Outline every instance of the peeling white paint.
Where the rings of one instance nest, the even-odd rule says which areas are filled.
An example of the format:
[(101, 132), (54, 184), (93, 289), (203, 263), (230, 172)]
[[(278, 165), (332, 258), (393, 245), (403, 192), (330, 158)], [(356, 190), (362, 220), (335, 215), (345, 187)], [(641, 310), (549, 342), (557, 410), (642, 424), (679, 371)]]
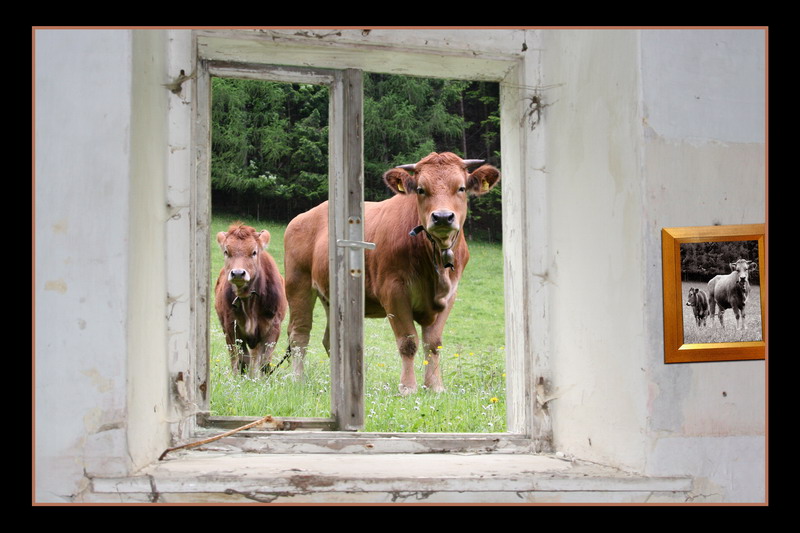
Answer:
[(62, 279), (56, 280), (50, 280), (45, 282), (44, 286), (44, 290), (57, 292), (63, 294), (67, 292), (67, 286), (66, 282)]
[(101, 375), (97, 369), (90, 369), (82, 371), (83, 374), (89, 378), (92, 384), (98, 392), (105, 393), (111, 391), (114, 386), (114, 381)]

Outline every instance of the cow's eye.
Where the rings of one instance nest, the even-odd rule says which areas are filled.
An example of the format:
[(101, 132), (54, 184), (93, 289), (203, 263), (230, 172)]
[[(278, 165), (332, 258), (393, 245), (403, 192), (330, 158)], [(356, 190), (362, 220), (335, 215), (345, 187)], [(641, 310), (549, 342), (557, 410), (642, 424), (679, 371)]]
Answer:
[(417, 190), (417, 194), (422, 195), (426, 194), (425, 193), (425, 191), (422, 187), (418, 187)]
[(465, 186), (461, 186), (460, 188), (459, 186), (458, 192), (464, 192), (466, 191), (466, 187)]
[(257, 254), (257, 250), (255, 250), (252, 252), (252, 256), (255, 257)]

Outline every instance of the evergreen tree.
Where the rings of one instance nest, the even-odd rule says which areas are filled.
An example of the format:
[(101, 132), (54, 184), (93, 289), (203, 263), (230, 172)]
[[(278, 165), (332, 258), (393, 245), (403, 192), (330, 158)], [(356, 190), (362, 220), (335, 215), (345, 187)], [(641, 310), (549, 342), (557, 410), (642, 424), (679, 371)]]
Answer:
[[(215, 78), (212, 82), (212, 199), (214, 209), (233, 210), (266, 218), (285, 220), (322, 202), (327, 196), (328, 138), (328, 89), (324, 86)], [(365, 200), (382, 200), (390, 194), (380, 178), (391, 167), (420, 160), (431, 152), (451, 151), (465, 158), (481, 158), (499, 167), (499, 96), (497, 84), (374, 74), (366, 74), (364, 80), (364, 144)], [(500, 187), (483, 197), (472, 199), (469, 232), (500, 238)]]

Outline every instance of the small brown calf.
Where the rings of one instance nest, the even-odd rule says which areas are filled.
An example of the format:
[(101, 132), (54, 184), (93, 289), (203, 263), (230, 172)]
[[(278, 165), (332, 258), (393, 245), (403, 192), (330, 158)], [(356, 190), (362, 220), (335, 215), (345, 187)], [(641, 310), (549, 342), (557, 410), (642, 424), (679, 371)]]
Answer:
[(272, 256), (266, 250), (271, 235), (265, 229), (258, 233), (254, 228), (235, 222), (228, 231), (217, 233), (217, 240), (225, 257), (225, 263), (216, 282), (215, 293), (215, 307), (222, 326), (230, 353), (232, 368), (237, 373), (248, 367), (249, 377), (255, 377), (270, 362), (273, 351), (279, 337), (281, 325), (287, 308), (284, 281)]

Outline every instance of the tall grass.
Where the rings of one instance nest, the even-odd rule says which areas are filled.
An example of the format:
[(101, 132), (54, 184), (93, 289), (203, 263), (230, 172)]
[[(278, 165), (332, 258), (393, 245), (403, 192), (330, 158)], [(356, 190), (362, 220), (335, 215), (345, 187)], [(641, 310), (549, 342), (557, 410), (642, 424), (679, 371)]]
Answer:
[[(727, 309), (723, 315), (724, 327), (720, 326), (719, 317), (707, 317), (706, 324), (698, 326), (695, 319), (693, 307), (685, 305), (688, 299), (689, 288), (697, 288), (708, 293), (707, 282), (682, 282), (682, 296), (684, 344), (762, 341), (761, 293), (759, 285), (752, 285), (745, 307), (746, 316), (744, 329), (737, 329), (737, 322), (732, 309)], [(719, 313), (718, 306), (715, 312)]]
[[(365, 319), (365, 430), (381, 432), (502, 432), (506, 429), (504, 326), (503, 263), (502, 245), (475, 241), (469, 243), (471, 257), (459, 287), (457, 301), (445, 328), (441, 352), (441, 367), (446, 391), (437, 394), (420, 387), (418, 393), (403, 397), (398, 394), (400, 360), (391, 328), (386, 319)], [(301, 382), (294, 381), (288, 362), (278, 366), (270, 376), (253, 379), (232, 373), (221, 327), (213, 310), (211, 320), (211, 409), (213, 415), (319, 417), (330, 417), (330, 364), (321, 342), (326, 320), (322, 305), (317, 305), (305, 369), (305, 379)], [(283, 271), (283, 237), (285, 224), (242, 219), (245, 224), (270, 231), (271, 241), (268, 250)], [(211, 234), (212, 264), (211, 280), (212, 290), (224, 261), (214, 238), (218, 231), (225, 231), (236, 218), (218, 214), (213, 217)], [(287, 343), (286, 328), (288, 316), (273, 357), (273, 365), (282, 359)], [(424, 380), (424, 357), (418, 356), (415, 362), (419, 384)]]

